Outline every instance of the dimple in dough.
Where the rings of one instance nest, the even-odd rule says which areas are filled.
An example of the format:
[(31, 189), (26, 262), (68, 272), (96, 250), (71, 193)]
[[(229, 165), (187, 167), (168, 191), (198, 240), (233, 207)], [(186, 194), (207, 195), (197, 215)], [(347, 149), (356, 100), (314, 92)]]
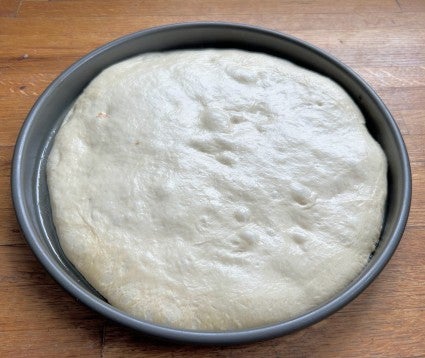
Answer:
[(57, 134), (47, 164), (47, 176), (55, 227), (65, 254), (90, 283), (114, 306), (143, 320), (177, 328), (220, 331), (262, 326), (295, 317), (327, 301), (350, 283), (363, 269), (380, 235), (387, 188), (386, 177), (387, 164), (383, 152), (367, 131), (362, 114), (349, 96), (331, 80), (279, 58), (236, 50), (190, 50), (142, 55), (109, 67), (92, 81), (75, 103)]

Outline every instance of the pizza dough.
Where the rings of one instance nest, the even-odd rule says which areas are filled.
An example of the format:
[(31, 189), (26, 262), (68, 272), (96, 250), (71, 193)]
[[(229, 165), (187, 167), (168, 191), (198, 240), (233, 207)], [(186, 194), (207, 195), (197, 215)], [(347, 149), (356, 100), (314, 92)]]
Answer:
[(58, 132), (47, 163), (48, 184), (55, 226), (65, 254), (90, 283), (114, 306), (143, 320), (177, 328), (221, 331), (261, 326), (292, 318), (325, 302), (349, 284), (363, 269), (379, 238), (386, 195), (386, 160), (382, 150), (367, 132), (362, 114), (347, 94), (331, 80), (283, 60), (263, 54), (232, 50), (193, 50), (147, 54), (113, 65), (95, 78), (78, 99)]

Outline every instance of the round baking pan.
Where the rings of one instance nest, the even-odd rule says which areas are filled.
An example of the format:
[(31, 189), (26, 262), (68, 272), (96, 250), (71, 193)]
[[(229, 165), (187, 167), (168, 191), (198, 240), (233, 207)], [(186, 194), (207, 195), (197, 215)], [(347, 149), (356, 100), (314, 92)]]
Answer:
[[(372, 282), (392, 256), (402, 236), (409, 212), (411, 196), (411, 182), (410, 165), (404, 143), (396, 123), (379, 97), (355, 72), (327, 53), (307, 43), (283, 34), (247, 25), (224, 23), (184, 23), (158, 27), (131, 34), (100, 47), (87, 55), (67, 69), (48, 87), (35, 104), (24, 123), (16, 143), (12, 171), (12, 191), (15, 210), (24, 235), (36, 256), (49, 273), (71, 294), (94, 310), (110, 319), (144, 333), (176, 341), (209, 344), (231, 344), (262, 340), (290, 333), (316, 323), (338, 310), (352, 300)], [(324, 304), (291, 320), (246, 330), (218, 332), (194, 331), (169, 328), (134, 318), (108, 304), (85, 280), (67, 259), (61, 250), (52, 220), (46, 181), (45, 164), (56, 132), (70, 106), (90, 81), (105, 68), (117, 62), (142, 53), (188, 48), (194, 49), (209, 48), (234, 48), (262, 52), (287, 59), (331, 78), (342, 86), (351, 96), (363, 112), (369, 130), (385, 151), (388, 161), (388, 193), (386, 215), (379, 243), (369, 262), (360, 275), (340, 293)]]

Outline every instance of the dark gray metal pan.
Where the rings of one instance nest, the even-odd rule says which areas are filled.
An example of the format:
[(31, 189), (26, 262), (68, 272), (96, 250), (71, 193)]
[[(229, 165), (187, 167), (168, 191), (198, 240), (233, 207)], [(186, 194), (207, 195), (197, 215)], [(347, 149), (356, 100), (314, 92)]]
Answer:
[[(344, 306), (365, 289), (382, 270), (393, 254), (402, 236), (409, 212), (411, 196), (411, 179), (409, 159), (404, 143), (396, 123), (380, 98), (356, 73), (336, 59), (317, 48), (300, 40), (275, 32), (246, 25), (223, 23), (187, 23), (159, 27), (134, 33), (107, 44), (85, 56), (65, 71), (48, 87), (35, 104), (24, 123), (16, 143), (12, 172), (12, 185), (13, 199), (17, 216), (23, 232), (34, 253), (50, 274), (70, 293), (92, 309), (110, 319), (144, 333), (176, 341), (209, 344), (232, 344), (262, 340), (290, 333), (318, 322)], [(291, 320), (268, 326), (238, 331), (219, 332), (186, 331), (161, 326), (135, 319), (111, 306), (91, 287), (69, 262), (63, 254), (53, 225), (46, 182), (45, 163), (55, 134), (70, 106), (86, 86), (103, 68), (122, 60), (146, 52), (163, 51), (184, 48), (236, 48), (264, 52), (287, 59), (327, 76), (339, 83), (352, 97), (361, 109), (366, 118), (368, 128), (374, 137), (382, 146), (388, 158), (388, 194), (386, 218), (378, 247), (363, 272), (347, 287), (330, 301), (315, 309)]]

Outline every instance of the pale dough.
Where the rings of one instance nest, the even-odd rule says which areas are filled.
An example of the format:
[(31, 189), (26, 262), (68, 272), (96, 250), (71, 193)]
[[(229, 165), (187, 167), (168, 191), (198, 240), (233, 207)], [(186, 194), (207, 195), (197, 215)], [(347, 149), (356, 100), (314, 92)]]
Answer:
[(113, 305), (141, 319), (172, 327), (200, 330), (230, 330), (265, 325), (297, 316), (325, 302), (349, 284), (363, 269), (380, 235), (386, 194), (386, 160), (382, 150), (367, 132), (362, 114), (349, 96), (333, 81), (283, 60), (263, 54), (232, 50), (200, 50), (147, 54), (113, 65), (95, 78), (78, 99), (57, 134), (47, 164), (48, 184), (55, 226), (64, 252), (86, 279)]

